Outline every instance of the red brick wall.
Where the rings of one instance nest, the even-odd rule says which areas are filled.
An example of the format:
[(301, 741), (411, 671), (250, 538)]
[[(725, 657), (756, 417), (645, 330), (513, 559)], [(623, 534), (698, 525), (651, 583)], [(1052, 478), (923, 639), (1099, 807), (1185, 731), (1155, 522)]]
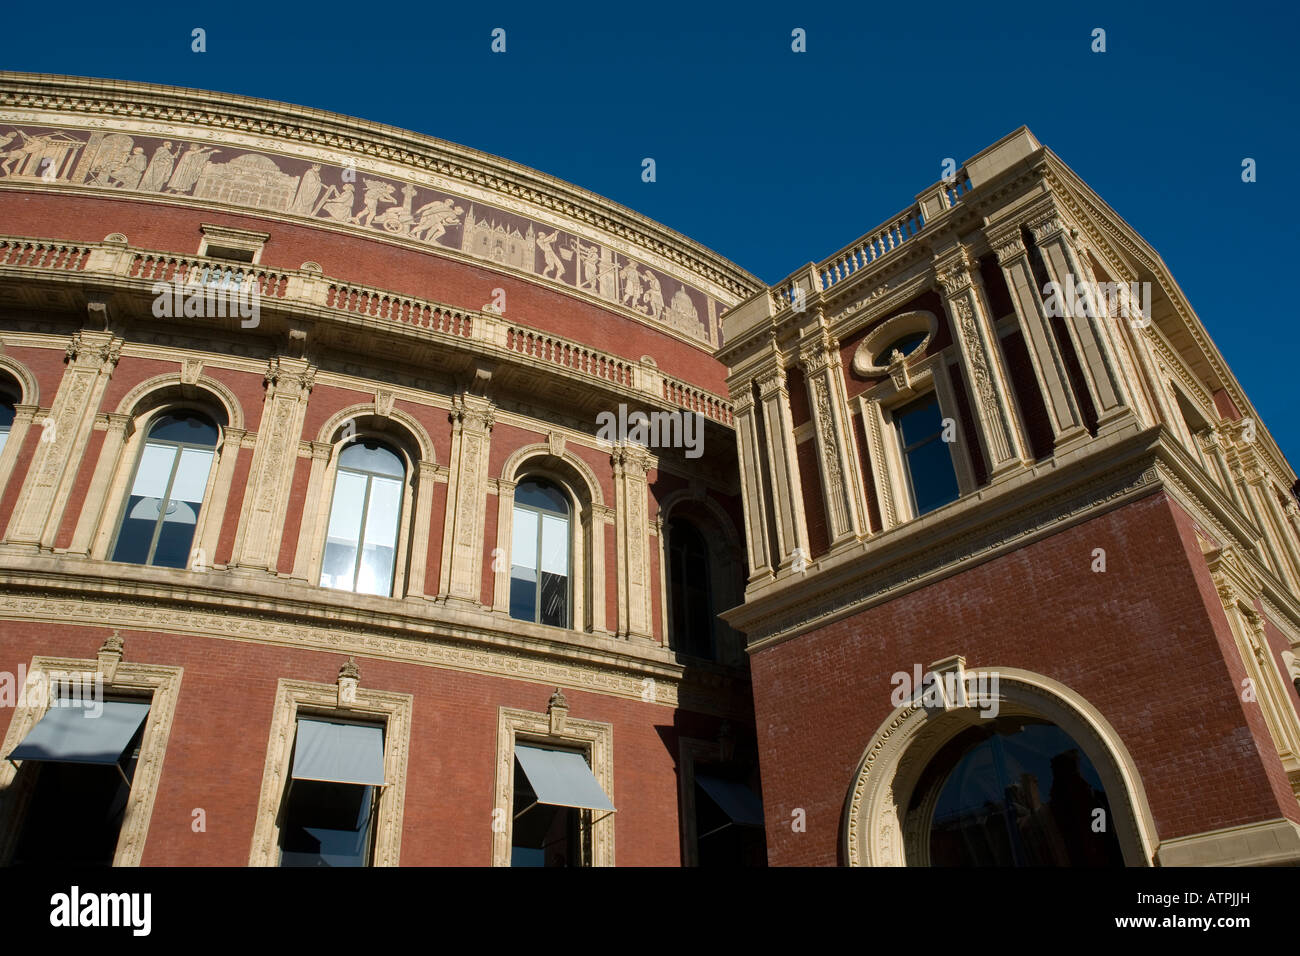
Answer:
[[(250, 851), (278, 678), (334, 683), (343, 655), (192, 636), (124, 630), (126, 661), (184, 667), (184, 674), (143, 860), (144, 865), (246, 865)], [(497, 716), (500, 705), (544, 713), (553, 686), (361, 658), (362, 686), (415, 695), (400, 862), (405, 865), (488, 865), (491, 859)], [(572, 717), (613, 723), (614, 802), (616, 807), (616, 861), (619, 865), (675, 866), (681, 863), (676, 764), (679, 734), (711, 738), (719, 732), (716, 720), (662, 706), (565, 689)], [(0, 669), (12, 672), (36, 654), (92, 659), (109, 630), (56, 624), (8, 623), (0, 633)], [(207, 833), (191, 832), (194, 808), (206, 810)], [(7, 729), (13, 711), (0, 712), (0, 728)]]
[[(1072, 688), (1106, 717), (1135, 759), (1161, 840), (1285, 815), (1300, 822), (1300, 814), (1256, 705), (1242, 704), (1237, 694), (1243, 671), (1189, 521), (1163, 494), (1156, 494), (875, 608), (754, 654), (751, 660), (771, 864), (776, 865), (833, 865), (838, 862), (843, 808), (857, 765), (880, 725), (892, 713), (890, 675), (960, 652), (971, 668), (1014, 667), (1046, 675)], [(793, 808), (807, 811), (807, 832), (794, 834), (789, 827)], [(1107, 572), (1091, 572), (1092, 550), (1106, 549)]]

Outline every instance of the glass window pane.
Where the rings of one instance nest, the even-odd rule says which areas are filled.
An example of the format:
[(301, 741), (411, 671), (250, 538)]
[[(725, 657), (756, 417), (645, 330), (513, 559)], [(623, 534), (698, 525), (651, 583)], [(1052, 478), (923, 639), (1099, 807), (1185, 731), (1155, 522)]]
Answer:
[(526, 569), (535, 572), (537, 568), (538, 531), (539, 517), (537, 513), (527, 509), (515, 508), (513, 514), (511, 558), (512, 568)]
[(339, 470), (336, 479), (320, 582), (322, 586), (349, 590), (353, 589), (357, 551), (360, 545), (361, 526), (367, 480), (365, 476)]
[(174, 501), (189, 502), (197, 507), (202, 503), (208, 480), (214, 455), (212, 451), (199, 449), (187, 448), (181, 450), (179, 466), (173, 481), (170, 497)]
[(526, 505), (544, 510), (567, 515), (570, 509), (566, 497), (557, 489), (551, 485), (535, 481), (525, 481), (517, 486), (515, 494), (516, 503)]
[(6, 426), (5, 428), (0, 428), (0, 453), (2, 453), (7, 442), (9, 430)]
[(404, 477), (405, 472), (401, 459), (393, 452), (377, 442), (358, 441), (344, 447), (339, 457), (339, 467), (367, 471), (400, 478)]
[(369, 865), (370, 834), (374, 787), (316, 781), (295, 780), (291, 783), (281, 831), (281, 866), (357, 867)]
[(543, 572), (541, 576), (541, 623), (551, 626), (564, 627), (569, 626), (568, 592), (569, 577)]
[(895, 414), (903, 439), (904, 446), (910, 446), (942, 430), (942, 417), (937, 398), (932, 394), (899, 410)]
[(7, 432), (13, 424), (16, 414), (14, 406), (6, 402), (0, 402), (0, 433)]
[(172, 468), (178, 449), (170, 445), (147, 443), (143, 450), (131, 492), (132, 497), (149, 498), (161, 498), (166, 492), (167, 485), (171, 476)]
[(524, 569), (512, 568), (510, 587), (510, 616), (515, 619), (533, 622), (537, 620), (536, 609), (537, 587), (535, 573)]
[(956, 500), (959, 492), (951, 456), (947, 444), (936, 438), (908, 452), (907, 459), (918, 514), (923, 514)]
[(176, 415), (166, 415), (159, 417), (149, 431), (149, 439), (212, 446), (216, 445), (218, 434), (216, 427), (204, 419), (196, 415), (181, 413)]
[(168, 511), (164, 518), (151, 564), (164, 567), (183, 568), (188, 567), (196, 524), (197, 510), (184, 502), (171, 501), (168, 505)]
[(356, 588), (359, 593), (391, 595), (401, 502), (402, 486), (398, 480), (373, 477), (370, 481), (370, 495), (364, 534), (365, 538), (360, 572)]
[(569, 542), (569, 524), (567, 519), (549, 515), (542, 515), (541, 570), (550, 574), (568, 576)]

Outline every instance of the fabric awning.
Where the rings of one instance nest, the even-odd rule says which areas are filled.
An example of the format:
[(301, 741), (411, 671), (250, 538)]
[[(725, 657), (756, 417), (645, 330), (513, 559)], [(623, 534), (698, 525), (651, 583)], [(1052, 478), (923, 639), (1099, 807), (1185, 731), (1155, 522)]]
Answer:
[(8, 755), (8, 759), (95, 764), (116, 764), (147, 716), (151, 705), (145, 702), (103, 701), (102, 712), (95, 716), (90, 708), (52, 705), (19, 746)]
[(320, 719), (299, 718), (292, 774), (294, 779), (381, 786), (385, 784), (383, 728), (379, 727), (336, 722)]
[(537, 803), (593, 810), (614, 811), (614, 806), (581, 754), (516, 744), (515, 754), (537, 797)]
[(737, 825), (762, 828), (764, 824), (763, 810), (760, 799), (747, 785), (703, 774), (696, 774), (695, 781), (731, 820)]

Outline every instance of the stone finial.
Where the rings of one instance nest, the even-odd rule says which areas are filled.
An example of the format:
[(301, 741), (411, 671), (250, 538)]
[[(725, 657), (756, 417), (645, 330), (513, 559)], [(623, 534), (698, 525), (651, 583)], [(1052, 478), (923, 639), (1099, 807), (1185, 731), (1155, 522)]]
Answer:
[(360, 677), (360, 670), (354, 659), (350, 657), (340, 668), (338, 674), (338, 705), (342, 707), (355, 703)]
[(563, 733), (565, 721), (569, 708), (568, 701), (558, 686), (548, 701), (547, 710), (549, 721), (549, 734), (556, 735)]
[(99, 663), (99, 669), (103, 673), (105, 682), (110, 683), (114, 681), (117, 667), (122, 661), (124, 654), (124, 642), (119, 631), (115, 629), (105, 640), (97, 652), (97, 659)]

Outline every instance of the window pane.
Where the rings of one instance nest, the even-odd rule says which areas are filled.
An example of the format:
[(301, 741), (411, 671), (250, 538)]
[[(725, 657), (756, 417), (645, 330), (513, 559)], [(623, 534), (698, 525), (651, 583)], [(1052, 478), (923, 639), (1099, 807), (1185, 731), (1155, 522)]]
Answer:
[(552, 626), (569, 627), (568, 594), (569, 577), (543, 572), (541, 576), (541, 623)]
[(177, 450), (174, 446), (150, 443), (145, 443), (131, 493), (132, 497), (149, 498), (160, 498), (165, 494)]
[(537, 568), (537, 542), (539, 517), (536, 512), (515, 507), (513, 514), (511, 560), (512, 568), (524, 569), (535, 572)]
[(401, 459), (394, 453), (377, 442), (356, 442), (346, 446), (339, 455), (339, 467), (367, 471), (400, 478), (404, 478), (405, 472)]
[(923, 331), (918, 331), (903, 336), (880, 349), (873, 361), (877, 367), (884, 367), (889, 365), (893, 351), (897, 350), (907, 357), (925, 339), (928, 333)]
[(216, 427), (199, 416), (182, 413), (177, 415), (165, 415), (156, 420), (149, 432), (149, 440), (161, 440), (209, 446), (215, 446), (218, 435)]
[(946, 442), (936, 438), (916, 448), (906, 455), (918, 514), (924, 514), (957, 499), (959, 492), (951, 456)]
[(353, 588), (357, 551), (360, 544), (361, 523), (367, 480), (365, 476), (339, 470), (336, 478), (321, 577), (321, 586), (351, 590)]
[(2, 453), (7, 442), (9, 430), (6, 426), (5, 428), (0, 428), (0, 453)]
[(371, 811), (374, 798), (374, 787), (316, 781), (294, 780), (290, 785), (281, 838), (281, 866), (357, 867), (369, 865)]
[(942, 430), (942, 417), (939, 405), (935, 396), (932, 394), (895, 412), (895, 417), (898, 422), (903, 439), (904, 446), (910, 446)]
[(510, 616), (515, 619), (533, 622), (537, 619), (536, 608), (537, 586), (535, 577), (524, 577), (519, 575), (536, 574), (522, 569), (512, 569), (510, 588)]
[(525, 481), (516, 487), (515, 502), (544, 510), (567, 515), (570, 509), (566, 498), (560, 491), (551, 485), (535, 481)]
[(197, 506), (182, 501), (168, 500), (153, 559), (150, 563), (157, 566), (183, 568), (188, 566), (198, 513)]
[(365, 537), (361, 568), (356, 590), (361, 593), (391, 595), (401, 505), (402, 485), (400, 481), (377, 477), (370, 479), (370, 495), (364, 532)]
[(189, 448), (181, 450), (180, 461), (170, 495), (173, 501), (189, 502), (197, 507), (202, 503), (208, 480), (214, 455), (213, 451)]
[(569, 524), (567, 519), (549, 515), (542, 515), (541, 570), (547, 573), (568, 576), (569, 542)]
[(13, 424), (16, 414), (14, 406), (6, 402), (0, 402), (0, 433), (7, 432)]

